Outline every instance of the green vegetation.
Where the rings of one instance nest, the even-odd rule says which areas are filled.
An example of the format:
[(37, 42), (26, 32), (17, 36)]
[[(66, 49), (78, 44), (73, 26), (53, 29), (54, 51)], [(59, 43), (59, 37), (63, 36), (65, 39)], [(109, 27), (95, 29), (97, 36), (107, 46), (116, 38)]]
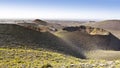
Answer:
[[(72, 64), (70, 63), (74, 64), (79, 63), (79, 59), (64, 55), (48, 51), (41, 49), (37, 50), (29, 49), (24, 50), (26, 49), (14, 49), (4, 48), (0, 48), (0, 68), (22, 68), (20, 67), (25, 68), (30, 68), (35, 67), (39, 68), (43, 66), (45, 67), (44, 65), (56, 67), (60, 68), (58, 67), (62, 66), (66, 65), (65, 66)], [(48, 64), (49, 64), (51, 65), (47, 65)]]
[(42, 49), (32, 50), (34, 49), (25, 49), (17, 48), (19, 49), (13, 48), (0, 48), (0, 68), (63, 68), (61, 67), (66, 68), (100, 68), (98, 67), (103, 68), (108, 68), (108, 67), (112, 68), (116, 67), (114, 68), (119, 68), (120, 66), (120, 61), (118, 60), (106, 61), (108, 60), (88, 60), (80, 59), (66, 55), (61, 54), (49, 51)]
[(43, 65), (42, 68), (49, 68), (47, 67), (51, 68), (53, 67), (49, 64), (45, 64), (47, 65)]

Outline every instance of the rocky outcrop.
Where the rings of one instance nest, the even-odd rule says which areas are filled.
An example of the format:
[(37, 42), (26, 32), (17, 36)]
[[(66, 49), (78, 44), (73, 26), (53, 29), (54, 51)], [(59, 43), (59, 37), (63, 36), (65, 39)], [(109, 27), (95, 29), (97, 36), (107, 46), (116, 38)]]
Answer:
[(73, 31), (78, 31), (86, 33), (92, 35), (109, 35), (109, 32), (103, 29), (91, 27), (89, 26), (85, 26), (81, 25), (83, 26), (70, 27), (66, 27), (62, 29), (68, 31), (72, 32)]

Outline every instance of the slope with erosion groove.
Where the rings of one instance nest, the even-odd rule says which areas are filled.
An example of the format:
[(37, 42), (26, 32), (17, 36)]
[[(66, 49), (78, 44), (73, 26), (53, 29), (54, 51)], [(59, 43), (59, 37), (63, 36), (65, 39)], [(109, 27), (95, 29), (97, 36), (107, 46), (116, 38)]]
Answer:
[(108, 49), (115, 50), (120, 50), (120, 45), (119, 47), (120, 41), (120, 40), (113, 35), (109, 32), (106, 31), (102, 29), (89, 27), (87, 26), (81, 26), (79, 27), (67, 27), (65, 28), (61, 31), (56, 32), (55, 34), (62, 37), (62, 38), (70, 41), (74, 44), (79, 46), (79, 47), (87, 50), (98, 49), (106, 49), (104, 50)]
[[(67, 27), (63, 28), (63, 30), (56, 32), (55, 35), (61, 38), (65, 41), (69, 42), (71, 44), (75, 44), (73, 45), (81, 49), (84, 53), (87, 58), (93, 58), (93, 56), (99, 59), (101, 58), (108, 59), (114, 59), (109, 57), (110, 56), (112, 57), (116, 57), (112, 54), (116, 54), (120, 52), (118, 52), (120, 49), (120, 40), (112, 34), (109, 32), (105, 30), (99, 28), (95, 28), (87, 26), (81, 26), (79, 27)], [(110, 55), (108, 56), (101, 56), (100, 58), (100, 55), (104, 55), (105, 54)], [(113, 53), (108, 53), (110, 49), (111, 51), (112, 49)], [(100, 53), (97, 55), (93, 54), (94, 52), (96, 53)], [(101, 50), (100, 52), (98, 51)], [(118, 56), (120, 56), (119, 54)], [(102, 53), (103, 51), (103, 54)]]
[(27, 48), (31, 48), (35, 49), (38, 48), (42, 48), (46, 49), (60, 52), (65, 54), (70, 55), (81, 58), (85, 58), (85, 57), (82, 53), (81, 51), (76, 51), (76, 49), (74, 49), (70, 46), (69, 45), (69, 44), (65, 42), (61, 39), (49, 32), (48, 31), (44, 32), (36, 31), (32, 29), (27, 28), (19, 25), (13, 24), (0, 24), (0, 47), (8, 47), (12, 48), (13, 47), (17, 48), (23, 46)]

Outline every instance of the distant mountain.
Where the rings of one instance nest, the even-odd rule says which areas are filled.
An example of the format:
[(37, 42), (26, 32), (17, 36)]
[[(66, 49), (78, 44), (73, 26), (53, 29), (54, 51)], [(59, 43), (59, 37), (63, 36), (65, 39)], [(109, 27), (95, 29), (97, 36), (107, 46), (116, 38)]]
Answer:
[(65, 20), (46, 20), (46, 22), (50, 23), (59, 24), (63, 26), (79, 26), (81, 24), (87, 22), (85, 21), (77, 21)]

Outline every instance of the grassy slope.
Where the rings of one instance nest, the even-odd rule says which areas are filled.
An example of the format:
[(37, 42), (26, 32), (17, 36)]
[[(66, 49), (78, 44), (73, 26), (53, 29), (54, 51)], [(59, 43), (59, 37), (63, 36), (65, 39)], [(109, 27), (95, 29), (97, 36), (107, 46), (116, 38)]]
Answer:
[(60, 67), (58, 66), (67, 65), (65, 66), (72, 64), (70, 63), (77, 64), (79, 61), (79, 59), (68, 56), (66, 56), (62, 54), (57, 53), (48, 51), (41, 49), (37, 50), (29, 49), (19, 49), (21, 48), (16, 49), (0, 48), (0, 68), (15, 68), (13, 67), (17, 68), (20, 67), (18, 68), (23, 67), (28, 68), (32, 67), (36, 67), (40, 68), (42, 66), (46, 64), (50, 64), (55, 67)]
[(83, 60), (76, 58), (70, 56), (57, 53), (41, 49), (37, 50), (29, 49), (19, 49), (21, 48), (16, 49), (2, 48), (0, 48), (0, 68), (34, 68), (32, 67), (40, 68), (44, 65), (49, 64), (53, 66), (55, 68), (59, 68), (64, 67), (73, 68), (71, 67), (76, 68), (91, 68), (89, 67), (95, 68), (99, 68), (99, 67), (103, 68), (114, 67), (119, 68), (120, 66), (120, 61), (118, 60), (109, 61), (103, 60)]

